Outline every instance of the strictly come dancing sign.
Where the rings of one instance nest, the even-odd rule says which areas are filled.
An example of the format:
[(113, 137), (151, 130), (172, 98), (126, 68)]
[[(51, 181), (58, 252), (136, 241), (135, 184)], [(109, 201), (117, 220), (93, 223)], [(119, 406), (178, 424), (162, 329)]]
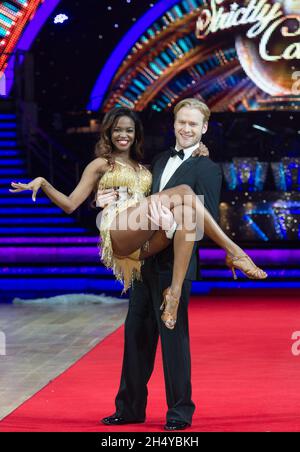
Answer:
[(297, 81), (297, 75), (300, 70), (300, 0), (252, 0), (240, 2), (235, 2), (223, 0), (211, 0), (202, 8), (197, 22), (196, 31), (197, 37), (202, 40), (224, 37), (224, 34), (234, 34), (237, 53), (241, 64), (246, 73), (258, 87), (267, 93), (274, 96), (283, 95), (300, 94), (294, 92)]

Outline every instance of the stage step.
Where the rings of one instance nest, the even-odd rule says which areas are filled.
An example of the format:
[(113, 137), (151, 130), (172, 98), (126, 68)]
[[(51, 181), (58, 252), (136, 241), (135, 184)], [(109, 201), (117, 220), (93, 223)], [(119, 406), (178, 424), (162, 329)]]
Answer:
[(12, 150), (8, 149), (1, 149), (0, 152), (0, 158), (5, 157), (17, 157), (24, 156), (25, 158), (25, 152), (21, 150), (17, 149)]
[(16, 114), (10, 113), (3, 113), (1, 114), (0, 115), (0, 121), (5, 121), (16, 120)]
[(74, 227), (72, 223), (69, 228), (65, 227), (66, 228), (60, 227), (50, 226), (44, 227), (46, 226), (35, 227), (31, 226), (23, 227), (0, 227), (0, 235), (6, 236), (10, 236), (15, 234), (18, 235), (33, 235), (37, 234), (41, 236), (53, 235), (55, 234), (59, 235), (74, 234), (80, 234), (80, 233), (84, 234), (87, 229), (79, 227)]
[(39, 193), (37, 194), (37, 198), (35, 202), (32, 199), (32, 192), (26, 191), (27, 193), (27, 197), (22, 198), (18, 197), (19, 193), (10, 193), (9, 191), (10, 197), (4, 197), (0, 198), (0, 205), (3, 206), (7, 206), (5, 205), (11, 206), (13, 202), (14, 206), (29, 206), (31, 206), (29, 207), (50, 205), (52, 206), (53, 204), (49, 198), (47, 198), (39, 197)]
[(10, 138), (14, 138), (15, 139), (17, 135), (15, 131), (4, 131), (2, 130), (4, 129), (0, 130), (0, 139)]
[[(25, 238), (24, 236), (0, 238), (0, 260), (2, 269), (0, 273), (0, 283), (6, 301), (11, 301), (16, 295), (25, 298), (33, 298), (44, 297), (66, 293), (101, 293), (120, 294), (122, 286), (114, 280), (114, 275), (101, 264), (99, 255), (100, 251), (97, 246), (98, 236), (88, 237), (80, 236), (72, 237), (66, 234), (61, 237), (39, 237)], [(259, 264), (261, 260), (278, 266), (275, 268), (267, 264), (263, 267), (270, 274), (267, 281), (251, 281), (239, 273), (239, 280), (233, 282), (231, 272), (224, 267), (224, 254), (222, 250), (202, 249), (200, 253), (202, 257), (202, 265), (206, 268), (202, 270), (202, 281), (193, 283), (192, 293), (197, 294), (208, 293), (213, 290), (266, 289), (283, 287), (290, 288), (300, 288), (300, 271), (297, 264), (299, 256), (295, 256), (294, 262), (290, 262), (291, 268), (283, 268), (283, 262), (287, 263), (286, 258), (290, 254), (290, 250), (254, 250), (250, 253), (257, 258)]]
[[(0, 188), (0, 205), (1, 203), (1, 197), (13, 196), (17, 196), (9, 191), (11, 189), (13, 189), (14, 188), (10, 186), (6, 188)], [(28, 198), (30, 195), (29, 191), (25, 191), (23, 192), (18, 192), (17, 194), (18, 198), (22, 197), (23, 198)]]
[[(45, 215), (65, 215), (65, 214), (60, 208), (56, 207), (51, 207), (45, 208), (41, 206), (37, 205), (31, 208), (30, 207), (24, 208), (26, 207), (19, 207), (18, 208), (16, 204), (13, 204), (12, 207), (0, 207), (0, 215), (12, 216), (23, 215), (21, 216), (30, 215), (34, 216)], [(34, 204), (33, 201), (32, 204)]]
[(22, 177), (17, 177), (19, 178), (14, 177), (14, 179), (5, 177), (4, 178), (0, 177), (0, 187), (4, 187), (11, 188), (11, 182), (16, 181), (14, 182), (29, 183), (31, 180), (33, 180), (27, 177), (26, 178)]
[(12, 166), (16, 167), (23, 166), (26, 164), (26, 160), (24, 159), (17, 158), (13, 159), (2, 158), (1, 153), (0, 155), (0, 166), (1, 168), (7, 166)]
[(74, 218), (68, 217), (63, 217), (59, 217), (58, 218), (54, 217), (50, 218), (44, 217), (45, 218), (35, 217), (10, 218), (0, 218), (0, 223), (1, 227), (2, 227), (6, 226), (10, 228), (13, 225), (17, 225), (21, 224), (30, 226), (31, 227), (42, 224), (46, 227), (48, 226), (46, 225), (57, 224), (75, 224), (76, 222)]
[[(45, 298), (52, 296), (63, 294), (88, 293), (99, 294), (120, 295), (123, 287), (119, 282), (115, 281), (113, 277), (106, 279), (100, 274), (94, 275), (90, 277), (83, 275), (66, 275), (51, 278), (48, 273), (46, 278), (42, 275), (39, 277), (35, 276), (27, 277), (21, 275), (9, 277), (0, 277), (1, 287), (1, 302), (5, 303), (9, 303), (16, 297), (28, 299)], [(254, 290), (287, 289), (300, 289), (300, 281), (270, 281), (266, 282), (246, 280), (238, 283), (225, 281), (214, 281), (192, 282), (192, 295), (206, 295), (216, 291), (221, 291), (220, 296), (229, 292), (239, 290), (244, 291), (248, 294), (255, 293)], [(124, 297), (129, 298), (129, 291)]]
[[(96, 275), (100, 275), (106, 279), (113, 277), (113, 273), (102, 265), (98, 256), (96, 262), (80, 264), (72, 262), (71, 257), (68, 262), (65, 255), (65, 260), (61, 261), (57, 260), (51, 266), (50, 264), (54, 257), (49, 255), (49, 260), (41, 262), (37, 261), (32, 261), (30, 265), (26, 264), (22, 265), (23, 266), (8, 263), (0, 269), (0, 278), (3, 276), (7, 277), (8, 276), (21, 275), (30, 277), (40, 275), (49, 275), (51, 278), (56, 276), (73, 275), (74, 277), (81, 276), (91, 278)], [(300, 281), (300, 269), (277, 269), (265, 268), (269, 275), (268, 282), (273, 282), (282, 280), (283, 278), (287, 281)], [(227, 269), (212, 269), (210, 270), (205, 270), (201, 273), (203, 280), (207, 282), (218, 281), (227, 281), (231, 282), (232, 278), (231, 272)], [(241, 273), (239, 281), (232, 281), (237, 285), (241, 282), (250, 281)], [(36, 262), (36, 266), (31, 265)]]
[(1, 140), (0, 138), (0, 151), (1, 153), (1, 148), (6, 149), (6, 148), (10, 148), (17, 147), (17, 142), (13, 140)]
[(84, 234), (86, 231), (86, 229), (78, 226), (76, 222), (72, 223), (71, 222), (67, 222), (61, 225), (58, 223), (51, 224), (51, 222), (44, 224), (46, 225), (32, 224), (28, 224), (24, 223), (22, 226), (17, 224), (15, 226), (12, 220), (11, 223), (7, 223), (7, 226), (0, 226), (0, 240), (7, 237), (11, 237), (11, 238), (20, 236), (25, 237), (37, 237), (60, 236), (76, 236), (79, 234)]
[(8, 257), (5, 250), (9, 250), (9, 255), (14, 252), (18, 253), (18, 258), (20, 258), (22, 254), (22, 248), (36, 252), (40, 256), (43, 251), (47, 254), (48, 249), (50, 256), (53, 250), (58, 254), (60, 248), (64, 248), (67, 253), (73, 252), (74, 257), (77, 257), (79, 252), (82, 258), (83, 253), (88, 253), (92, 255), (99, 241), (99, 236), (89, 236), (87, 235), (59, 237), (54, 236), (40, 237), (14, 237), (10, 238), (0, 237), (0, 256)]
[(1, 121), (0, 124), (0, 130), (16, 130), (17, 126), (16, 122), (2, 121), (0, 120)]
[[(27, 173), (26, 168), (11, 168), (13, 167), (5, 168), (7, 169), (1, 167), (0, 170), (0, 179), (1, 179), (3, 175), (5, 179), (10, 179), (10, 181), (9, 183), (13, 181), (16, 181), (16, 177), (23, 177), (27, 176)], [(17, 182), (21, 181), (18, 178)]]
[[(61, 209), (54, 205), (48, 197), (40, 190), (35, 204), (32, 200), (32, 192), (10, 193), (11, 182), (29, 183), (32, 179), (27, 173), (25, 152), (19, 146), (17, 138), (17, 119), (15, 114), (4, 112), (0, 114), (0, 259), (2, 270), (0, 270), (1, 293), (6, 299), (16, 295), (20, 288), (19, 296), (28, 294), (28, 290), (41, 294), (48, 287), (51, 279), (52, 288), (56, 283), (59, 292), (69, 285), (69, 289), (76, 284), (70, 275), (80, 276), (84, 272), (80, 270), (81, 263), (71, 258), (70, 267), (62, 266), (59, 271), (55, 268), (60, 264), (56, 262), (57, 249), (69, 255), (66, 250), (73, 246), (75, 251), (91, 248), (92, 242), (95, 258), (99, 260), (97, 244), (94, 238), (88, 237), (88, 231), (77, 223), (75, 216), (68, 215)], [(100, 272), (94, 278), (101, 281), (101, 266), (99, 266)], [(55, 273), (59, 275), (59, 280), (55, 283)], [(43, 259), (45, 260), (46, 265), (41, 264)], [(65, 274), (68, 280), (65, 281)]]

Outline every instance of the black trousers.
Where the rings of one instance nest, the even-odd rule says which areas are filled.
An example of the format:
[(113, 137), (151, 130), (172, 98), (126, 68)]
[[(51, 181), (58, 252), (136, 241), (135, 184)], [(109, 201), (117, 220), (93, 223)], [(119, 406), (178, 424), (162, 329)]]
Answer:
[(170, 330), (165, 327), (160, 317), (162, 313), (160, 309), (163, 290), (171, 284), (171, 274), (159, 274), (148, 271), (143, 273), (143, 282), (136, 280), (130, 293), (129, 308), (125, 324), (125, 343), (121, 381), (118, 393), (115, 401), (117, 414), (129, 420), (145, 420), (148, 390), (147, 384), (152, 374), (159, 335), (161, 340), (166, 393), (168, 409), (166, 419), (171, 420), (183, 421), (191, 424), (195, 406), (191, 399), (191, 366), (188, 321), (188, 306), (191, 286), (191, 282), (185, 279), (178, 311), (177, 323), (174, 330)]

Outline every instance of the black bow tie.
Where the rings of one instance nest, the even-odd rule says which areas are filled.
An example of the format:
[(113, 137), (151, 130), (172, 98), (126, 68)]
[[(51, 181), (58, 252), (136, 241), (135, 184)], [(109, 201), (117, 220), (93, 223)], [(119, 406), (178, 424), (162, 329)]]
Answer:
[(182, 160), (184, 160), (185, 155), (184, 150), (176, 151), (176, 149), (174, 148), (169, 149), (171, 150), (171, 157), (173, 157), (177, 156)]

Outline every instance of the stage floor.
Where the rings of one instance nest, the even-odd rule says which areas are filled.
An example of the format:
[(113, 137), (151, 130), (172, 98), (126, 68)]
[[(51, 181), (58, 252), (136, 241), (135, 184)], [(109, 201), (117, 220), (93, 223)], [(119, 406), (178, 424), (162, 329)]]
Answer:
[(0, 331), (6, 334), (6, 355), (0, 357), (1, 368), (0, 391), (0, 420), (73, 364), (100, 341), (118, 328), (124, 321), (127, 312), (128, 302), (120, 300), (120, 304), (107, 304), (59, 305), (0, 305)]
[[(19, 431), (148, 432), (162, 432), (165, 420), (166, 406), (161, 356), (159, 351), (154, 372), (149, 384), (149, 395), (146, 423), (137, 425), (133, 424), (114, 428), (99, 424), (100, 418), (114, 413), (114, 401), (120, 378), (123, 351), (124, 329), (120, 327), (126, 315), (127, 303), (117, 306), (76, 306), (64, 307), (0, 306), (1, 330), (6, 330), (8, 342), (7, 356), (1, 356), (1, 412), (2, 416), (10, 412), (23, 401), (28, 400), (0, 422), (0, 431)], [(241, 292), (235, 291), (207, 297), (192, 297), (189, 310), (192, 364), (193, 399), (197, 407), (190, 431), (202, 432), (213, 431), (225, 432), (250, 431), (268, 432), (283, 431), (300, 431), (300, 395), (297, 389), (300, 376), (300, 346), (296, 342), (300, 329), (300, 291), (281, 291)]]

